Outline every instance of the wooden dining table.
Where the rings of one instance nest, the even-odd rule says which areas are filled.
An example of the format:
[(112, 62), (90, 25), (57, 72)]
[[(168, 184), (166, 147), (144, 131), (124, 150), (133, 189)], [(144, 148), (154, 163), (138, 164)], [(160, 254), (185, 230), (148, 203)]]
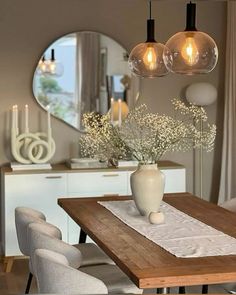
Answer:
[[(97, 201), (126, 200), (132, 199), (130, 196), (108, 196), (106, 197), (66, 198), (58, 199), (58, 203), (81, 228), (83, 232), (89, 235), (115, 262), (139, 288), (162, 288), (180, 286), (205, 285), (232, 282), (236, 282), (236, 255), (217, 256), (194, 258), (178, 258), (156, 244), (125, 224)], [(185, 213), (202, 222), (235, 238), (236, 238), (236, 215), (233, 213), (214, 204), (203, 200), (189, 193), (173, 193), (164, 195), (164, 201)]]

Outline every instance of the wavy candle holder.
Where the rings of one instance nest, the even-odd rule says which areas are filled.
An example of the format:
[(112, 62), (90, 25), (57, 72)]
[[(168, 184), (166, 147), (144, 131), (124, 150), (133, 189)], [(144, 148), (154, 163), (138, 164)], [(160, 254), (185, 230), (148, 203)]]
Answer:
[(12, 127), (11, 134), (11, 148), (12, 154), (17, 162), (24, 164), (32, 164), (30, 163), (38, 164), (45, 163), (50, 160), (53, 156), (55, 152), (56, 148), (54, 139), (51, 136), (51, 131), (48, 136), (47, 134), (42, 132), (32, 133), (24, 133), (20, 134)]

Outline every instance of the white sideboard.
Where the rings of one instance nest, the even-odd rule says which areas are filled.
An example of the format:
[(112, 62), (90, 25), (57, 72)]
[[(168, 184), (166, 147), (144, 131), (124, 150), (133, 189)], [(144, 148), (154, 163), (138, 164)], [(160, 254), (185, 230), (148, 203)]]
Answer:
[[(70, 243), (78, 243), (79, 233), (79, 228), (57, 204), (57, 199), (64, 197), (78, 197), (101, 196), (111, 194), (127, 195), (131, 194), (129, 178), (135, 168), (123, 168), (91, 169), (70, 170), (65, 165), (55, 165), (52, 170), (28, 171), (11, 171), (9, 167), (2, 168), (2, 180), (1, 211), (2, 234), (1, 238), (2, 252), (5, 257), (21, 255), (18, 245), (15, 228), (14, 211), (15, 207), (20, 206), (25, 206), (34, 208), (43, 212), (47, 216), (47, 221), (58, 226), (62, 231), (64, 240)], [(165, 192), (182, 192), (186, 191), (185, 168), (178, 164), (167, 161), (159, 163), (160, 170), (166, 175), (166, 181)]]

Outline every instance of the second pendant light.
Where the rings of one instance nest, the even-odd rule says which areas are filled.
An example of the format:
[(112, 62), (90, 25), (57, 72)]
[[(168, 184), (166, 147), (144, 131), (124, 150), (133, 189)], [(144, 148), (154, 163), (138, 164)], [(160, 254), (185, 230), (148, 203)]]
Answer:
[[(218, 51), (217, 46), (214, 40), (207, 34), (203, 32), (198, 31), (195, 26), (196, 10), (196, 4), (191, 2), (187, 4), (186, 17), (186, 26), (185, 31), (177, 33), (168, 40), (166, 44), (169, 50), (164, 50), (164, 58), (167, 68), (171, 71), (175, 73), (188, 75), (199, 74), (205, 74), (211, 72), (217, 64), (218, 55)], [(169, 57), (170, 51), (172, 56), (172, 61), (170, 61)]]

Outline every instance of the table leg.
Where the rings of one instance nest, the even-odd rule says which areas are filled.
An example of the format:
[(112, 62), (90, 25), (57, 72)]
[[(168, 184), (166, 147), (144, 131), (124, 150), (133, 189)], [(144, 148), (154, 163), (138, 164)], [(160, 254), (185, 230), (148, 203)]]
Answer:
[(180, 286), (179, 289), (179, 294), (185, 294), (186, 292), (185, 287), (184, 286)]
[(208, 294), (208, 285), (203, 285), (202, 288), (202, 294)]
[(87, 234), (82, 230), (82, 229), (81, 227), (80, 232), (79, 243), (85, 243), (86, 241)]

